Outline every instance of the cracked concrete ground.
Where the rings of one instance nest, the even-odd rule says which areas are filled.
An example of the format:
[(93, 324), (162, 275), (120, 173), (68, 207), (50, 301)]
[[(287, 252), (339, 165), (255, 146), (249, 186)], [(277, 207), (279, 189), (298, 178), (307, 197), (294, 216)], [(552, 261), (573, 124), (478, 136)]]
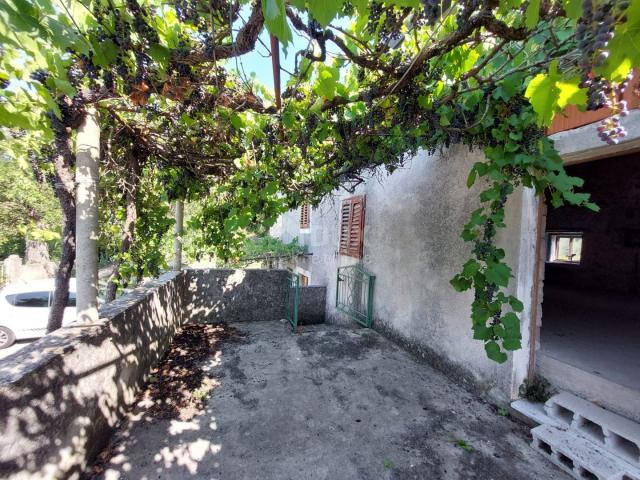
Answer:
[(211, 360), (209, 372), (219, 383), (212, 392), (205, 410), (190, 421), (152, 419), (145, 414), (143, 406), (138, 406), (114, 438), (114, 455), (107, 464), (102, 479), (175, 479), (196, 478), (225, 480), (248, 479), (274, 480), (411, 479), (427, 480), (448, 479), (565, 479), (569, 478), (529, 446), (529, 434), (523, 426), (497, 414), (493, 408), (372, 330), (324, 325), (302, 327), (294, 336), (283, 322), (233, 324), (244, 336), (240, 341), (224, 344)]

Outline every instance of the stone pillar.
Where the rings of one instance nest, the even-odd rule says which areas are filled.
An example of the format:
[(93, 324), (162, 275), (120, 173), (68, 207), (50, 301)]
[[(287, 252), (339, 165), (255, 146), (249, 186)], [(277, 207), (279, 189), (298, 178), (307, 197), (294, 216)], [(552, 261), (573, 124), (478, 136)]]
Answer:
[(97, 300), (98, 284), (98, 254), (97, 250), (98, 228), (98, 216), (97, 187), (99, 171), (99, 165), (100, 131), (98, 122), (97, 113), (94, 108), (88, 108), (86, 116), (77, 133), (76, 152), (76, 287), (77, 320), (85, 322), (98, 320)]
[(182, 247), (183, 239), (182, 241), (184, 210), (184, 204), (182, 200), (177, 200), (175, 204), (175, 231), (174, 248), (173, 271), (180, 271), (182, 268)]

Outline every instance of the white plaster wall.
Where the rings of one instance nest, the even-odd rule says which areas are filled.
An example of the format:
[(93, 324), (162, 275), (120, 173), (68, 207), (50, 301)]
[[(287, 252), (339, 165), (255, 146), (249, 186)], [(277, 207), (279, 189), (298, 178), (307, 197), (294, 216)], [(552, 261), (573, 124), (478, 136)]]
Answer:
[[(482, 159), (481, 154), (460, 145), (440, 155), (419, 154), (403, 168), (388, 176), (384, 174), (370, 178), (352, 194), (341, 190), (324, 200), (320, 206), (312, 211), (311, 231), (307, 240), (312, 254), (310, 283), (327, 286), (327, 319), (336, 322), (349, 322), (335, 307), (336, 272), (338, 267), (357, 263), (359, 259), (338, 255), (339, 215), (342, 198), (366, 193), (365, 236), (363, 266), (376, 276), (374, 303), (375, 326), (392, 334), (415, 349), (424, 351), (444, 368), (463, 375), (499, 399), (506, 400), (512, 395), (514, 380), (511, 359), (505, 365), (499, 365), (487, 359), (481, 342), (472, 339), (470, 312), (472, 293), (459, 294), (448, 282), (470, 256), (471, 246), (460, 238), (460, 234), (472, 211), (479, 206), (478, 194), (482, 185), (467, 189), (466, 178), (473, 163)], [(506, 220), (508, 227), (500, 236), (500, 243), (507, 252), (508, 260), (517, 277), (517, 265), (520, 258), (521, 216), (523, 197), (521, 192), (516, 192), (509, 201)], [(298, 211), (284, 215), (283, 224), (289, 225), (300, 216)], [(528, 322), (526, 318), (522, 331), (526, 334)], [(514, 292), (517, 278), (511, 284)]]
[[(374, 305), (376, 328), (387, 330), (412, 346), (422, 347), (443, 357), (436, 359), (444, 368), (459, 369), (501, 399), (514, 398), (529, 366), (531, 317), (533, 308), (534, 272), (537, 267), (536, 255), (537, 221), (538, 200), (531, 189), (522, 189), (511, 196), (507, 206), (506, 229), (500, 232), (499, 242), (507, 253), (507, 260), (514, 270), (509, 290), (524, 302), (524, 310), (521, 315), (522, 349), (512, 354), (506, 364), (498, 365), (486, 359), (482, 343), (472, 340), (470, 313), (471, 293), (459, 294), (450, 287), (449, 280), (469, 257), (470, 247), (459, 236), (471, 212), (479, 206), (480, 184), (470, 190), (466, 188), (466, 178), (473, 163), (481, 159), (481, 152), (470, 153), (466, 147), (458, 146), (441, 155), (419, 154), (402, 169), (389, 176), (383, 174), (369, 179), (352, 194), (339, 190), (312, 211), (310, 233), (299, 235), (299, 210), (283, 215), (284, 239), (299, 236), (302, 242), (308, 244), (313, 255), (303, 268), (311, 271), (311, 284), (327, 286), (327, 318), (337, 323), (350, 321), (335, 309), (336, 270), (338, 266), (353, 264), (359, 260), (338, 254), (340, 200), (353, 195), (367, 194), (363, 265), (376, 276)], [(612, 156), (640, 150), (640, 111), (633, 111), (623, 120), (629, 133), (625, 142), (613, 147), (607, 146), (597, 138), (597, 122), (574, 130), (553, 135), (557, 148), (567, 164)]]

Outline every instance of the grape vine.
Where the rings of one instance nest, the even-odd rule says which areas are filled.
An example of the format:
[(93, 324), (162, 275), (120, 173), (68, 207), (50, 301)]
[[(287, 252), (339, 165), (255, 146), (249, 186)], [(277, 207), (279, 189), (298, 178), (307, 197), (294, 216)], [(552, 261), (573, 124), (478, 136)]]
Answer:
[[(177, 198), (193, 202), (194, 210), (190, 223), (196, 254), (213, 253), (228, 260), (239, 256), (248, 232), (267, 229), (281, 213), (304, 202), (316, 203), (340, 185), (350, 188), (363, 181), (364, 174), (381, 168), (391, 173), (421, 149), (431, 153), (459, 144), (484, 153), (486, 158), (472, 167), (467, 184), (483, 183), (480, 204), (461, 234), (470, 244), (471, 257), (451, 283), (458, 291), (474, 289), (471, 311), (473, 337), (483, 342), (489, 358), (503, 363), (509, 351), (520, 348), (520, 301), (509, 293), (511, 271), (496, 240), (510, 194), (522, 186), (548, 196), (554, 206), (573, 204), (595, 209), (587, 194), (575, 191), (582, 182), (567, 175), (552, 142), (543, 133), (556, 115), (569, 105), (592, 110), (608, 106), (612, 114), (599, 125), (596, 133), (608, 144), (620, 143), (629, 135), (622, 123), (629, 109), (621, 95), (629, 93), (632, 68), (640, 66), (640, 53), (631, 46), (640, 44), (640, 4), (607, 0), (529, 2), (513, 0), (443, 2), (427, 0), (321, 1), (254, 0), (250, 2), (183, 0), (104, 0), (56, 2), (6, 0), (0, 4), (0, 143), (17, 158), (36, 151), (36, 168), (56, 177), (57, 185), (68, 185), (73, 173), (73, 137), (88, 106), (98, 109), (103, 133), (101, 194), (116, 206), (101, 219), (108, 227), (101, 239), (102, 253), (120, 265), (114, 282), (121, 286), (136, 277), (155, 273), (162, 265), (170, 226), (169, 203)], [(288, 47), (294, 30), (311, 41), (309, 48), (299, 51), (278, 112), (269, 91), (237, 70), (243, 55), (256, 49), (264, 27)], [(57, 188), (59, 196), (71, 212), (72, 189)], [(70, 213), (65, 224), (70, 241), (74, 239)]]

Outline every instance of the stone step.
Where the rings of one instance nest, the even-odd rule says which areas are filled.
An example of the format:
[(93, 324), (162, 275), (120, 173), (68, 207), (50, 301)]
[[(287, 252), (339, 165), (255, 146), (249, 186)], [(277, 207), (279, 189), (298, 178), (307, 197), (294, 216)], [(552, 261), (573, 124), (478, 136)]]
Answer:
[(580, 480), (640, 480), (640, 470), (582, 435), (573, 429), (563, 429), (543, 424), (531, 430), (533, 439), (532, 446), (560, 468)]
[(561, 392), (548, 400), (545, 404), (544, 409), (547, 416), (584, 436), (599, 446), (630, 463), (637, 468), (640, 468), (640, 425), (628, 419), (607, 410), (568, 392)]

